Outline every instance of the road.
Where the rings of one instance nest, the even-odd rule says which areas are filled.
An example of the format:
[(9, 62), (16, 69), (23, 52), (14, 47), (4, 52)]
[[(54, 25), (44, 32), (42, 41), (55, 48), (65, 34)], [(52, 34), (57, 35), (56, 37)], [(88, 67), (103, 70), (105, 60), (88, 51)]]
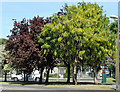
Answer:
[(2, 90), (80, 90), (78, 89), (70, 88), (66, 88), (54, 87), (50, 87), (36, 86), (30, 86), (16, 85), (2, 85), (1, 89), (2, 87)]
[[(49, 81), (67, 81), (67, 78), (58, 78), (60, 79), (56, 78), (49, 78)], [(76, 80), (80, 81), (94, 81), (94, 79), (92, 78), (81, 78)], [(15, 81), (10, 79), (12, 78), (7, 78), (7, 81)], [(98, 79), (98, 83), (101, 83), (102, 79)], [(1, 83), (3, 81), (5, 80), (2, 78), (0, 78)], [(72, 77), (70, 80), (72, 81)], [(32, 81), (34, 80), (30, 80), (28, 81)]]
[(63, 88), (59, 87), (50, 87), (36, 86), (29, 86), (15, 85), (2, 85), (1, 87), (0, 85), (0, 89), (2, 89), (2, 92), (115, 92), (117, 91), (109, 90), (97, 90), (99, 91), (93, 90), (88, 90), (73, 88), (65, 88), (61, 87)]

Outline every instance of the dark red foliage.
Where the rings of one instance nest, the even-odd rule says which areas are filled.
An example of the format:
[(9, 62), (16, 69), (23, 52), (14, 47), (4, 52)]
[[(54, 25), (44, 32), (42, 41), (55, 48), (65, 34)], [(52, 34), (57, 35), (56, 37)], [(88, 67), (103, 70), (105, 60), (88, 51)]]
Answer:
[(7, 37), (9, 38), (6, 43), (6, 48), (5, 48), (10, 54), (8, 60), (9, 62), (13, 62), (13, 67), (21, 69), (24, 68), (29, 72), (31, 72), (33, 69), (34, 68), (38, 66), (40, 67), (41, 63), (42, 63), (43, 59), (45, 59), (43, 52), (40, 47), (41, 47), (38, 42), (38, 40), (36, 36), (37, 33), (38, 35), (41, 31), (41, 27), (44, 27), (45, 24), (51, 22), (51, 18), (47, 18), (45, 19), (42, 17), (37, 16), (39, 17), (34, 17), (34, 18), (30, 20), (26, 20), (25, 18), (20, 22), (14, 21), (14, 26), (12, 30), (10, 30), (11, 34), (11, 35)]
[[(38, 16), (36, 17), (32, 18), (34, 19), (26, 20), (25, 18), (21, 21), (20, 22), (14, 21), (14, 26), (12, 30), (10, 30), (11, 34), (12, 35), (8, 36), (7, 35), (8, 39), (6, 43), (5, 49), (10, 52), (8, 60), (9, 62), (13, 62), (13, 67), (21, 69), (25, 69), (30, 73), (34, 68), (38, 68), (38, 69), (46, 67), (50, 68), (54, 68), (53, 67), (55, 63), (53, 60), (52, 56), (52, 52), (51, 54), (50, 51), (48, 55), (44, 55), (43, 50), (41, 48), (40, 44), (38, 43), (38, 39), (36, 35), (38, 34), (39, 35), (41, 31), (41, 27), (45, 27), (43, 26), (47, 23), (50, 23), (52, 19), (51, 17), (47, 17), (45, 20), (44, 17), (40, 17)], [(60, 19), (60, 16), (65, 14), (61, 8), (61, 11), (57, 13), (57, 14)], [(42, 35), (41, 38), (44, 38)]]

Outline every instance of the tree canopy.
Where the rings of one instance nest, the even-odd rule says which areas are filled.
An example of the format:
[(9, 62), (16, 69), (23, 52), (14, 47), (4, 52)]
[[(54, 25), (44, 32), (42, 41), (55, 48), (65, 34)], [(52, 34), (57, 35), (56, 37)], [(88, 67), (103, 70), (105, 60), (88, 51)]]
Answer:
[(54, 53), (54, 56), (57, 57), (64, 58), (64, 56), (69, 57), (71, 57), (73, 61), (73, 63), (77, 61), (75, 58), (80, 60), (80, 61), (84, 59), (87, 63), (88, 64), (94, 69), (97, 69), (105, 60), (105, 56), (108, 56), (114, 59), (114, 55), (113, 50), (115, 50), (116, 47), (113, 44), (115, 39), (115, 35), (111, 33), (110, 34), (109, 23), (109, 18), (104, 15), (103, 16), (103, 11), (102, 7), (99, 7), (99, 5), (95, 3), (96, 4), (87, 3), (81, 2), (83, 3), (78, 3), (78, 5), (76, 7), (75, 5), (69, 6), (66, 4), (63, 10), (65, 14), (58, 17), (57, 13), (52, 16), (52, 22), (45, 25), (40, 34), (41, 35), (46, 37), (44, 38), (37, 38), (39, 39), (39, 43), (42, 45), (41, 48), (44, 49), (44, 53), (48, 53), (51, 50), (52, 53)]
[[(12, 64), (13, 68), (25, 69), (28, 74), (32, 72), (34, 68), (41, 70), (41, 75), (45, 67), (47, 70), (47, 78), (49, 74), (49, 70), (53, 68), (57, 62), (56, 61), (56, 60), (61, 61), (65, 62), (64, 63), (68, 68), (68, 73), (71, 73), (70, 72), (70, 66), (74, 67), (73, 68), (73, 83), (77, 85), (77, 70), (78, 64), (82, 64), (88, 66), (90, 66), (94, 71), (94, 80), (96, 84), (97, 82), (97, 71), (99, 67), (105, 63), (108, 58), (112, 59), (112, 61), (115, 61), (115, 55), (116, 47), (115, 42), (117, 35), (116, 37), (117, 30), (116, 32), (117, 21), (114, 22), (116, 23), (110, 23), (109, 18), (104, 14), (103, 13), (103, 7), (101, 7), (96, 3), (93, 4), (91, 3), (80, 2), (76, 5), (68, 6), (66, 3), (62, 10), (60, 8), (60, 12), (53, 14), (52, 17), (46, 18), (37, 16), (32, 19), (28, 20), (24, 18), (21, 22), (14, 21), (14, 26), (12, 30), (10, 30), (12, 35), (8, 36), (8, 41), (5, 41), (5, 39), (1, 39), (2, 41), (1, 45), (2, 44), (6, 42), (5, 49), (10, 52), (9, 53), (8, 61), (13, 63)], [(47, 80), (48, 82), (48, 77)]]
[(43, 56), (42, 55), (43, 52), (42, 52), (40, 47), (38, 43), (38, 38), (37, 40), (36, 34), (39, 34), (41, 31), (41, 27), (43, 27), (43, 25), (51, 21), (47, 18), (47, 19), (42, 18), (44, 17), (36, 17), (32, 18), (34, 19), (28, 20), (24, 19), (21, 21), (20, 22), (14, 21), (14, 27), (11, 31), (12, 34), (9, 36), (7, 37), (9, 38), (6, 43), (6, 50), (9, 51), (10, 54), (8, 60), (9, 62), (13, 62), (13, 67), (21, 69), (25, 69), (27, 72), (31, 72), (33, 69), (34, 68), (39, 67), (39, 65), (43, 66), (39, 63), (41, 63), (43, 58), (45, 57)]
[(0, 45), (5, 44), (5, 42), (8, 40), (4, 38), (0, 38)]

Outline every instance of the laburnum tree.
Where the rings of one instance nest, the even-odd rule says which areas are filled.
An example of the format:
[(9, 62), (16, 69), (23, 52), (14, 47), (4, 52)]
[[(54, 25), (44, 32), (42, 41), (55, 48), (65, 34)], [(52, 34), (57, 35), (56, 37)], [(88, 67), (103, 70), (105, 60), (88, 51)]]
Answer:
[[(44, 65), (44, 61), (46, 61), (45, 56), (42, 51), (40, 45), (38, 44), (38, 40), (36, 36), (37, 33), (38, 35), (41, 31), (41, 26), (42, 28), (45, 24), (50, 22), (50, 18), (43, 19), (45, 18), (41, 17), (37, 16), (39, 17), (34, 17), (33, 19), (27, 20), (25, 18), (21, 21), (20, 22), (14, 21), (14, 26), (12, 30), (11, 29), (11, 34), (12, 35), (8, 36), (8, 39), (6, 43), (6, 48), (5, 48), (8, 52), (9, 50), (9, 56), (8, 60), (10, 63), (11, 61), (13, 65), (11, 65), (15, 68), (19, 68), (18, 69), (24, 70), (24, 80), (28, 79), (26, 78), (25, 78), (25, 72), (28, 75), (32, 72), (34, 68), (36, 68), (40, 70), (43, 71)], [(40, 75), (41, 80), (40, 81), (42, 80), (42, 72), (41, 73), (41, 77)]]
[[(57, 13), (52, 16), (52, 22), (45, 25), (40, 34), (46, 37), (42, 39), (40, 37), (39, 39), (39, 43), (43, 45), (41, 47), (44, 51), (44, 53), (53, 52), (55, 57), (65, 58), (69, 61), (71, 62), (72, 60), (73, 70), (73, 83), (76, 84), (77, 84), (77, 66), (78, 62), (83, 62), (82, 59), (86, 63), (93, 68), (94, 72), (94, 80), (96, 84), (97, 82), (97, 69), (105, 60), (106, 59), (105, 56), (108, 57), (114, 58), (114, 55), (112, 50), (115, 50), (115, 46), (112, 45), (115, 39), (115, 35), (110, 32), (109, 25), (109, 19), (105, 16), (107, 15), (103, 15), (103, 9), (97, 4), (86, 3), (82, 2), (83, 3), (78, 3), (78, 5), (76, 7), (75, 5), (69, 6), (66, 4), (64, 8), (64, 12), (65, 14), (58, 17)], [(68, 59), (66, 58), (67, 56), (68, 58)]]
[[(117, 43), (116, 44), (117, 40), (117, 36), (118, 26), (118, 21), (117, 20), (113, 20), (115, 21), (111, 23), (110, 26), (110, 31), (111, 33), (116, 35), (115, 39), (113, 44), (116, 45)], [(110, 74), (112, 73), (111, 72), (115, 73), (117, 71), (114, 71), (118, 69), (115, 69), (116, 65), (116, 64), (115, 60), (114, 60), (109, 57), (108, 58), (108, 62), (106, 62), (106, 66), (108, 66), (110, 71)], [(116, 59), (117, 57), (117, 55), (116, 51), (118, 50), (113, 50), (116, 55)], [(112, 62), (109, 61), (114, 61)], [(114, 77), (115, 79), (115, 76)], [(111, 76), (111, 75), (110, 75), (110, 76)]]
[(118, 25), (118, 21), (116, 20), (110, 24), (110, 29), (111, 33), (117, 34)]
[[(70, 57), (61, 54), (61, 55), (58, 55), (56, 56), (56, 51), (55, 50), (54, 47), (56, 47), (54, 45), (56, 40), (57, 40), (57, 38), (54, 39), (54, 38), (51, 40), (51, 37), (48, 36), (48, 35), (42, 35), (42, 36), (46, 36), (44, 38), (40, 38), (40, 36), (38, 36), (39, 42), (42, 45), (41, 48), (44, 50), (44, 54), (47, 54), (47, 53), (51, 52), (53, 55), (54, 58), (57, 58), (60, 61), (64, 62), (65, 65), (67, 67), (67, 70), (68, 70), (68, 78), (67, 78), (67, 82), (70, 82), (70, 60), (72, 59)], [(61, 20), (61, 16), (66, 14), (63, 12), (63, 9), (60, 9), (60, 12), (56, 13), (56, 17), (54, 17), (52, 19), (55, 20), (55, 18), (57, 17), (59, 19)], [(45, 41), (48, 41), (49, 43), (51, 43), (52, 48), (49, 48), (49, 45), (47, 45)], [(61, 51), (63, 51), (62, 48)], [(49, 50), (47, 48), (49, 48)], [(44, 40), (46, 40), (44, 41)], [(45, 26), (44, 26), (45, 27)], [(49, 29), (48, 29), (49, 30)], [(49, 33), (48, 33), (49, 34)], [(51, 41), (50, 41), (51, 40)], [(50, 42), (49, 41), (50, 41)], [(45, 43), (44, 43), (45, 42)], [(54, 52), (55, 51), (55, 52)], [(62, 56), (61, 55), (62, 55)]]

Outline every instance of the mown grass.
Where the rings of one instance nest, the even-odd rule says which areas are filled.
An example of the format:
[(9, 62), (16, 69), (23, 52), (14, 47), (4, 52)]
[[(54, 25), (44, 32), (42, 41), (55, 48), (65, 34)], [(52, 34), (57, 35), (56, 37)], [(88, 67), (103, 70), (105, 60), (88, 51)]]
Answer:
[(14, 82), (16, 81), (8, 82), (0, 82), (1, 83), (5, 85), (16, 85), (31, 86), (36, 86), (51, 87), (58, 87), (73, 88), (78, 89), (93, 90), (115, 90), (115, 86), (111, 86), (107, 84), (115, 84), (115, 79), (113, 78), (108, 78), (106, 82), (106, 84), (103, 84), (105, 85), (98, 83), (100, 84), (94, 84), (94, 81), (78, 81), (78, 85), (73, 85), (73, 83), (72, 82), (68, 83), (65, 82), (67, 81), (48, 81), (50, 82), (46, 84), (45, 82), (41, 83), (33, 81), (24, 82), (22, 81), (18, 81)]
[(107, 85), (98, 84), (94, 84), (94, 82), (78, 82), (78, 85), (73, 85), (73, 83), (72, 82), (68, 83), (64, 82), (50, 82), (46, 84), (47, 83), (32, 82), (34, 81), (29, 82), (31, 81), (28, 82), (24, 82), (20, 81), (22, 82), (19, 81), (17, 82), (2, 82), (2, 84), (11, 85), (16, 85), (31, 86), (36, 86), (51, 87), (59, 87), (63, 88), (61, 87), (66, 88), (80, 89), (84, 90), (82, 89), (87, 90), (115, 90), (115, 87), (114, 87)]
[(116, 82), (116, 79), (112, 78), (107, 78), (106, 83), (109, 84), (114, 84), (115, 86)]

